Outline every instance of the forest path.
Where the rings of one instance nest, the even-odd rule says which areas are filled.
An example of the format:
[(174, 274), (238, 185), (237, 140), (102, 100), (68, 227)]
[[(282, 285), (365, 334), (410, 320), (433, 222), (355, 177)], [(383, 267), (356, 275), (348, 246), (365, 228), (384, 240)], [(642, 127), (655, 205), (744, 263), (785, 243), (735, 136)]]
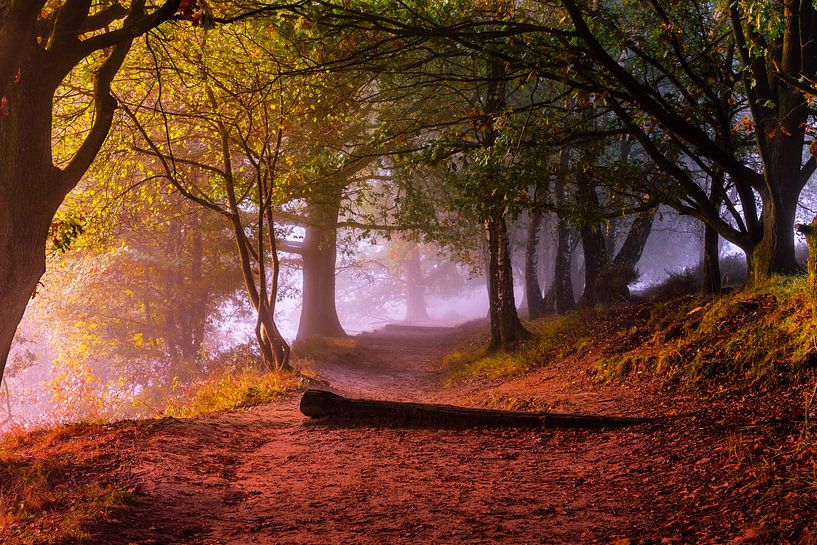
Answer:
[[(134, 485), (137, 502), (97, 528), (106, 544), (379, 544), (538, 543), (561, 544), (604, 543), (682, 543), (703, 541), (675, 541), (668, 526), (680, 527), (677, 483), (687, 481), (684, 492), (695, 495), (695, 471), (676, 463), (690, 452), (707, 449), (707, 437), (686, 437), (681, 448), (662, 430), (634, 429), (609, 433), (560, 431), (482, 430), (434, 430), (361, 427), (351, 428), (309, 424), (296, 410), (298, 399), (238, 412), (188, 420), (164, 420), (115, 446), (119, 463), (116, 478)], [(444, 332), (365, 335), (358, 339), (371, 358), (353, 365), (324, 366), (321, 371), (341, 393), (394, 399), (467, 401), (474, 391), (443, 389), (439, 384), (440, 359), (463, 341), (463, 337)], [(582, 384), (569, 377), (540, 377), (539, 391), (581, 401)], [(610, 391), (597, 396), (603, 407), (614, 412), (619, 403), (610, 404)], [(707, 506), (704, 515), (718, 520), (718, 506)], [(612, 397), (634, 398), (623, 390)]]
[(369, 397), (400, 401), (426, 401), (431, 393), (440, 390), (442, 358), (448, 353), (459, 348), (463, 340), (457, 329), (442, 327), (424, 327), (388, 326), (378, 331), (359, 335), (356, 339), (364, 358), (352, 363), (319, 363), (316, 369), (322, 378), (328, 381), (332, 390), (350, 397)]

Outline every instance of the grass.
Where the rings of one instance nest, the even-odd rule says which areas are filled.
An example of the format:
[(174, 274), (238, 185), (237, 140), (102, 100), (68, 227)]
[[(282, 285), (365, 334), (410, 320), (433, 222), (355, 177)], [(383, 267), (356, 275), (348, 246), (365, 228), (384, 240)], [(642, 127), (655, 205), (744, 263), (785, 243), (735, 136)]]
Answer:
[(605, 309), (582, 310), (564, 316), (552, 317), (526, 324), (535, 337), (512, 350), (489, 353), (482, 349), (449, 354), (445, 360), (451, 383), (476, 376), (498, 378), (521, 374), (556, 361), (573, 357), (589, 357), (597, 376), (604, 381), (639, 375), (650, 375), (673, 381), (700, 383), (710, 380), (726, 382), (737, 380), (766, 384), (799, 380), (810, 367), (817, 365), (817, 321), (811, 317), (808, 279), (803, 276), (773, 278), (764, 284), (715, 297), (676, 294), (668, 299), (636, 302)]
[(111, 432), (85, 433), (94, 426), (80, 425), (70, 427), (66, 426), (32, 433), (12, 433), (5, 435), (0, 443), (0, 543), (7, 537), (13, 537), (15, 543), (34, 545), (44, 543), (95, 543), (92, 527), (126, 505), (131, 496), (127, 490), (115, 483), (98, 481), (94, 476), (103, 449), (115, 437)]
[(448, 371), (449, 381), (453, 383), (471, 377), (480, 376), (492, 378), (499, 378), (521, 374), (555, 361), (581, 353), (590, 347), (594, 328), (603, 311), (599, 309), (576, 312), (567, 315), (540, 319), (526, 324), (526, 328), (534, 335), (531, 339), (522, 343), (515, 350), (505, 351), (489, 352), (482, 348), (464, 352), (454, 352), (444, 358), (444, 366)]
[(357, 340), (351, 337), (336, 338), (332, 337), (313, 336), (305, 340), (295, 342), (292, 349), (294, 359), (307, 361), (333, 363), (354, 364), (364, 359), (364, 353)]
[(717, 297), (689, 296), (653, 304), (648, 319), (633, 332), (630, 340), (639, 341), (634, 349), (610, 354), (596, 361), (596, 369), (603, 378), (617, 378), (637, 373), (652, 373), (666, 378), (692, 382), (711, 380), (745, 380), (751, 383), (769, 383), (797, 380), (810, 367), (817, 363), (817, 328), (810, 309), (808, 279), (802, 276), (774, 278), (761, 285)]
[(254, 366), (246, 365), (235, 368), (226, 367), (216, 371), (186, 387), (169, 401), (164, 411), (165, 416), (184, 418), (194, 417), (207, 414), (230, 411), (271, 402), (285, 394), (299, 388), (302, 383), (301, 378), (292, 373), (273, 371), (263, 371)]

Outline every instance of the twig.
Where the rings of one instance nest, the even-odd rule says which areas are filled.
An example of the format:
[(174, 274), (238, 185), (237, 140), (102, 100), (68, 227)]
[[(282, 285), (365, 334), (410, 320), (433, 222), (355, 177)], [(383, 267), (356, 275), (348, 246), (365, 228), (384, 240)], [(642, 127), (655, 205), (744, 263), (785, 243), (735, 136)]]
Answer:
[(3, 379), (2, 382), (5, 390), (6, 406), (8, 415), (0, 424), (0, 425), (4, 425), (10, 422), (14, 419), (10, 402), (10, 394), (8, 385), (7, 380)]

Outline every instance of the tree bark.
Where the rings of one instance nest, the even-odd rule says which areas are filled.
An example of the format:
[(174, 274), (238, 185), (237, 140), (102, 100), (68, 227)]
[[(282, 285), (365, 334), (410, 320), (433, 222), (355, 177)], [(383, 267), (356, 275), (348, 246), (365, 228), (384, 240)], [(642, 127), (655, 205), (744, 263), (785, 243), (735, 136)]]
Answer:
[(722, 289), (722, 278), (720, 269), (719, 252), (719, 234), (711, 227), (705, 224), (704, 241), (703, 272), (703, 281), (702, 290), (705, 295), (715, 295), (720, 293)]
[(302, 307), (297, 336), (298, 341), (314, 336), (335, 337), (345, 337), (346, 333), (341, 324), (337, 312), (336, 299), (337, 228), (343, 188), (337, 187), (327, 194), (323, 194), (308, 203), (307, 224), (301, 255), (303, 263)]
[(532, 320), (544, 316), (547, 311), (538, 276), (539, 267), (538, 263), (540, 235), (543, 218), (543, 212), (539, 209), (535, 209), (529, 212), (529, 221), (525, 255), (525, 298), (528, 310), (528, 317)]
[[(573, 243), (574, 233), (568, 221), (562, 214), (558, 214), (556, 226), (557, 236), (557, 246), (555, 260), (553, 290), (554, 307), (557, 314), (561, 315), (573, 311), (576, 307), (571, 268), (573, 249)], [(566, 188), (569, 174), (570, 152), (566, 149), (560, 150), (558, 172), (556, 177), (555, 186), (557, 208), (561, 211), (566, 204)]]
[[(45, 270), (45, 242), (53, 213), (44, 214), (40, 207), (24, 205), (25, 201), (13, 195), (19, 191), (8, 191), (6, 186), (0, 189), (0, 254), (4, 262), (0, 266), (0, 356), (0, 379), (3, 373), (17, 326), (22, 318), (29, 300), (35, 292), (38, 283)], [(21, 176), (15, 179), (19, 184), (25, 178)], [(0, 165), (3, 170), (6, 165)]]
[(761, 216), (763, 231), (763, 236), (760, 242), (750, 254), (750, 283), (760, 283), (774, 274), (794, 274), (801, 270), (795, 259), (794, 232), (794, 227), (797, 203), (796, 199), (792, 200), (791, 195), (784, 195), (776, 202), (767, 202)]
[(425, 299), (425, 287), (421, 263), (421, 257), (418, 251), (414, 250), (405, 264), (405, 292), (407, 309), (405, 319), (407, 321), (425, 321), (429, 319)]
[(589, 308), (605, 302), (599, 298), (598, 282), (601, 275), (610, 262), (607, 255), (605, 241), (600, 229), (596, 222), (583, 225), (580, 230), (584, 257), (585, 286), (580, 301), (581, 307)]
[[(35, 81), (22, 81), (8, 89), (8, 95), (4, 97), (8, 110), (5, 114), (0, 114), (0, 196), (0, 380), (2, 376), (16, 329), (41, 277), (45, 271), (45, 253), (50, 224), (69, 188), (63, 173), (52, 165), (51, 134), (53, 92), (46, 78), (46, 84), (41, 86)], [(33, 71), (38, 65), (33, 62), (29, 64), (21, 63), (24, 69)]]
[[(722, 277), (720, 269), (720, 237), (717, 231), (708, 223), (704, 223), (704, 237), (703, 244), (704, 248), (703, 263), (703, 278), (702, 291), (704, 295), (716, 295), (722, 292)], [(724, 176), (722, 171), (718, 171), (711, 177), (710, 202), (719, 215), (723, 203), (724, 185)]]
[(501, 213), (494, 213), (486, 223), (486, 231), (489, 253), (488, 289), (489, 295), (489, 311), (491, 330), (491, 338), (488, 349), (492, 351), (512, 348), (520, 341), (530, 337), (530, 333), (524, 328), (518, 316), (515, 300), (510, 254), (510, 248), (505, 220)]

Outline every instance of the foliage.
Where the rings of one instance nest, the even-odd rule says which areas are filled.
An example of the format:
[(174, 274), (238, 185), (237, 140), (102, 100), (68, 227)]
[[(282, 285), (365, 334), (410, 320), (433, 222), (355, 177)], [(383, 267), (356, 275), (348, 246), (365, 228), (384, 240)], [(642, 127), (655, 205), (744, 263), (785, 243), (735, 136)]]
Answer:
[(218, 370), (212, 371), (205, 377), (192, 383), (174, 394), (163, 411), (164, 415), (182, 418), (189, 418), (208, 414), (231, 411), (272, 402), (300, 387), (302, 380), (291, 373), (282, 371), (262, 371), (256, 366), (245, 365), (237, 368), (226, 367)]

